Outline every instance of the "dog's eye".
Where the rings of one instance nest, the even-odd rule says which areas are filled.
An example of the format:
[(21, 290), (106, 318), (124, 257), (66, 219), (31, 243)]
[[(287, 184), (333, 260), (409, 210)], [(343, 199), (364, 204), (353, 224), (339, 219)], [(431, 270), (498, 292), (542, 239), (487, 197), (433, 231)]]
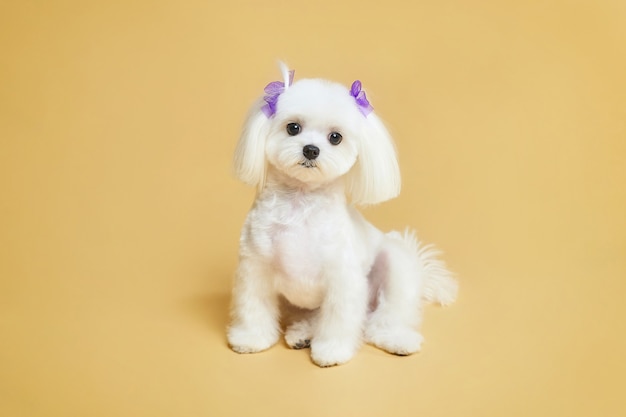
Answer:
[(301, 130), (301, 126), (297, 123), (289, 123), (286, 125), (286, 129), (287, 133), (291, 136), (294, 136), (299, 134)]
[(329, 141), (332, 145), (338, 145), (342, 140), (342, 136), (340, 133), (336, 132), (331, 132), (328, 137)]

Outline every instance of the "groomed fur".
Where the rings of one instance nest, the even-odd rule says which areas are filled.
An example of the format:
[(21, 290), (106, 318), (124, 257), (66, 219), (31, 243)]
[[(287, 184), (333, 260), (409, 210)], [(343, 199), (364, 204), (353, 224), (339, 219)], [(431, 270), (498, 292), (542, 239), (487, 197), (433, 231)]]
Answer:
[[(240, 260), (235, 280), (228, 338), (231, 348), (240, 354), (263, 351), (276, 343), (279, 337), (279, 299), (284, 298), (307, 313), (286, 328), (285, 339), (292, 348), (310, 347), (312, 360), (321, 367), (346, 363), (365, 341), (392, 353), (403, 355), (418, 352), (423, 338), (418, 331), (423, 300), (448, 305), (456, 298), (457, 284), (432, 246), (419, 243), (413, 232), (392, 232), (385, 234), (366, 221), (351, 205), (375, 204), (397, 196), (400, 190), (400, 175), (394, 145), (388, 132), (376, 114), (362, 115), (347, 88), (323, 79), (296, 81), (279, 96), (275, 115), (268, 117), (261, 111), (262, 100), (256, 103), (249, 114), (237, 147), (234, 161), (235, 173), (243, 182), (258, 187), (257, 197), (243, 227), (240, 244)], [(329, 136), (336, 132), (343, 138), (339, 143), (332, 143)], [(288, 81), (288, 69), (283, 67), (283, 78)], [(295, 123), (299, 126), (296, 130), (287, 126)]]

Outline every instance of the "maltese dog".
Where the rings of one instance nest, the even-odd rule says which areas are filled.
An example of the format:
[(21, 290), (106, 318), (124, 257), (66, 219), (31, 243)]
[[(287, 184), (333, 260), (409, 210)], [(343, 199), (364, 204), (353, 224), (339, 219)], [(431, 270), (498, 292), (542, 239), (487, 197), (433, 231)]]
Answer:
[(265, 89), (265, 95), (251, 109), (235, 151), (234, 166), (236, 176), (245, 183), (257, 187), (256, 200), (246, 219), (241, 235), (239, 261), (234, 284), (230, 326), (226, 334), (230, 347), (237, 353), (251, 353), (266, 350), (279, 341), (281, 301), (285, 300), (303, 313), (299, 319), (289, 324), (285, 331), (286, 344), (295, 349), (310, 347), (312, 362), (323, 367), (343, 364), (351, 359), (364, 341), (396, 355), (408, 355), (419, 351), (423, 338), (418, 331), (423, 301), (447, 305), (455, 300), (458, 285), (432, 246), (421, 245), (411, 231), (383, 233), (364, 219), (354, 206), (374, 204), (396, 197), (400, 190), (400, 173), (393, 141), (380, 119), (375, 114), (358, 80), (350, 88), (323, 79), (303, 79), (293, 83), (293, 73), (282, 63), (283, 82), (271, 82)]

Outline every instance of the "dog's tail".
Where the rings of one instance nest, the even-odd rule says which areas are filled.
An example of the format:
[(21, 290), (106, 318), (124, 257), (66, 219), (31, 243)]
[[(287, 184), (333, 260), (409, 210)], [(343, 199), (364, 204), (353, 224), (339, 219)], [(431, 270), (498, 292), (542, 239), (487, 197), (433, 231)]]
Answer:
[(407, 229), (402, 236), (404, 241), (412, 248), (417, 255), (418, 262), (421, 270), (424, 275), (423, 292), (422, 298), (428, 302), (435, 303), (445, 306), (451, 304), (456, 300), (458, 291), (458, 283), (454, 276), (447, 268), (444, 262), (439, 257), (442, 253), (432, 244), (425, 245), (418, 240), (414, 231)]

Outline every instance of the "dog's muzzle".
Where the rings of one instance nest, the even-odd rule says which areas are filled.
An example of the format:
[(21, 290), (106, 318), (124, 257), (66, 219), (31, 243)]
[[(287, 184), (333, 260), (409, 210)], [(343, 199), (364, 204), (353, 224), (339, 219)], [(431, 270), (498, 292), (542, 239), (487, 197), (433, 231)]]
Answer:
[(320, 149), (316, 146), (312, 145), (305, 145), (303, 148), (303, 153), (304, 157), (308, 160), (314, 160), (318, 157), (320, 153)]

